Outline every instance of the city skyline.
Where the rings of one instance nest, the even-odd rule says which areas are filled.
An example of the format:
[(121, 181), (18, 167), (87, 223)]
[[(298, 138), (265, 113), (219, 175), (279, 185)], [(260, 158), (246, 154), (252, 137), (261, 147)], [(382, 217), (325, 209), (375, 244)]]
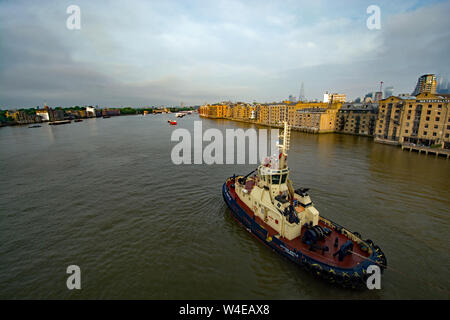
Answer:
[(419, 75), (430, 73), (447, 77), (450, 72), (447, 54), (450, 48), (447, 31), (450, 25), (446, 15), (450, 8), (450, 1), (408, 1), (394, 4), (384, 1), (377, 3), (381, 11), (381, 30), (369, 30), (366, 25), (368, 1), (351, 2), (345, 6), (333, 2), (309, 3), (303, 2), (259, 3), (233, 1), (221, 2), (195, 2), (145, 3), (138, 1), (119, 3), (76, 1), (81, 10), (81, 30), (66, 29), (67, 7), (73, 3), (65, 1), (44, 1), (39, 3), (7, 2), (0, 3), (1, 35), (3, 39), (0, 46), (3, 58), (0, 64), (0, 84), (3, 89), (0, 104), (2, 108), (33, 107), (46, 102), (50, 105), (178, 105), (180, 100), (189, 105), (200, 105), (207, 101), (279, 101), (299, 92), (299, 83), (304, 81), (307, 100), (320, 99), (325, 91), (345, 93), (350, 100), (376, 90), (382, 80), (387, 87), (393, 86), (396, 93), (412, 93)]

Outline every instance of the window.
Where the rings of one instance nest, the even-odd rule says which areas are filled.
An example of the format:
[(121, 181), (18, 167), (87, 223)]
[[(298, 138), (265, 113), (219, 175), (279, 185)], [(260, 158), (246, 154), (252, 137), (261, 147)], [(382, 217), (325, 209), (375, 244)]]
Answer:
[(426, 117), (426, 121), (429, 121), (430, 119), (430, 117)]
[(428, 124), (424, 124), (426, 125), (423, 127), (428, 128)]
[(427, 131), (424, 131), (423, 134), (425, 137), (427, 135)]
[(438, 127), (438, 125), (434, 125), (434, 128), (437, 129)]
[(272, 183), (275, 184), (279, 184), (280, 180), (280, 175), (273, 175), (272, 178)]
[(428, 115), (431, 114), (431, 110), (428, 110), (427, 113)]
[(435, 121), (439, 121), (440, 119), (441, 118), (437, 117), (436, 116)]
[(433, 136), (436, 136), (436, 132), (433, 132)]
[(282, 176), (281, 183), (285, 183), (287, 178), (287, 174), (283, 174)]
[(405, 130), (405, 134), (408, 133), (408, 130)]

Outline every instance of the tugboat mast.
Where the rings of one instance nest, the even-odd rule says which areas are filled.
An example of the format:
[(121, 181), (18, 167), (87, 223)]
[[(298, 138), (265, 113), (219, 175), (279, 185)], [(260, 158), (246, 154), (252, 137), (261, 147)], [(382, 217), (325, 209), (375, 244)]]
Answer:
[(284, 125), (284, 129), (282, 133), (278, 136), (283, 140), (282, 144), (276, 144), (278, 145), (280, 154), (279, 155), (279, 169), (282, 169), (287, 168), (287, 151), (289, 150), (290, 144), (290, 131), (291, 127), (285, 120)]

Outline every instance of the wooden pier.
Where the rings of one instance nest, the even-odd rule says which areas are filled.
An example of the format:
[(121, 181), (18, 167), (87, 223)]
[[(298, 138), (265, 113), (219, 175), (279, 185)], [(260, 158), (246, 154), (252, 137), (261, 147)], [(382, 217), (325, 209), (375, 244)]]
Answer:
[(438, 148), (434, 148), (423, 146), (419, 146), (412, 144), (402, 144), (401, 146), (402, 150), (406, 150), (410, 152), (415, 151), (413, 152), (424, 153), (427, 155), (432, 155), (446, 157), (448, 160), (450, 157), (450, 150), (446, 149)]

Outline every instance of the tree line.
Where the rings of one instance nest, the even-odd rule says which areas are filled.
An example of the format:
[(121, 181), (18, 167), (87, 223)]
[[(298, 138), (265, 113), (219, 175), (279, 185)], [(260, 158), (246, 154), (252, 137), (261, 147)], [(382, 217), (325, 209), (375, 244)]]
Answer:
[[(110, 109), (120, 110), (120, 114), (124, 115), (143, 114), (145, 110), (151, 114), (156, 107), (143, 108), (121, 107), (119, 108), (107, 108)], [(65, 107), (67, 108), (60, 107), (53, 108), (56, 110), (63, 110), (66, 116), (71, 112), (76, 111), (86, 110), (86, 106), (83, 107), (79, 106), (74, 106), (72, 107)], [(0, 107), (0, 123), (7, 123), (9, 122), (13, 124), (14, 120), (12, 117), (6, 115), (7, 111)], [(25, 108), (17, 109), (17, 111), (22, 111), (28, 115), (35, 115), (37, 110), (41, 110), (38, 106), (34, 108)], [(195, 109), (191, 107), (185, 107), (181, 108), (166, 108), (172, 112), (187, 111)], [(96, 107), (96, 110), (103, 110), (100, 108)]]

